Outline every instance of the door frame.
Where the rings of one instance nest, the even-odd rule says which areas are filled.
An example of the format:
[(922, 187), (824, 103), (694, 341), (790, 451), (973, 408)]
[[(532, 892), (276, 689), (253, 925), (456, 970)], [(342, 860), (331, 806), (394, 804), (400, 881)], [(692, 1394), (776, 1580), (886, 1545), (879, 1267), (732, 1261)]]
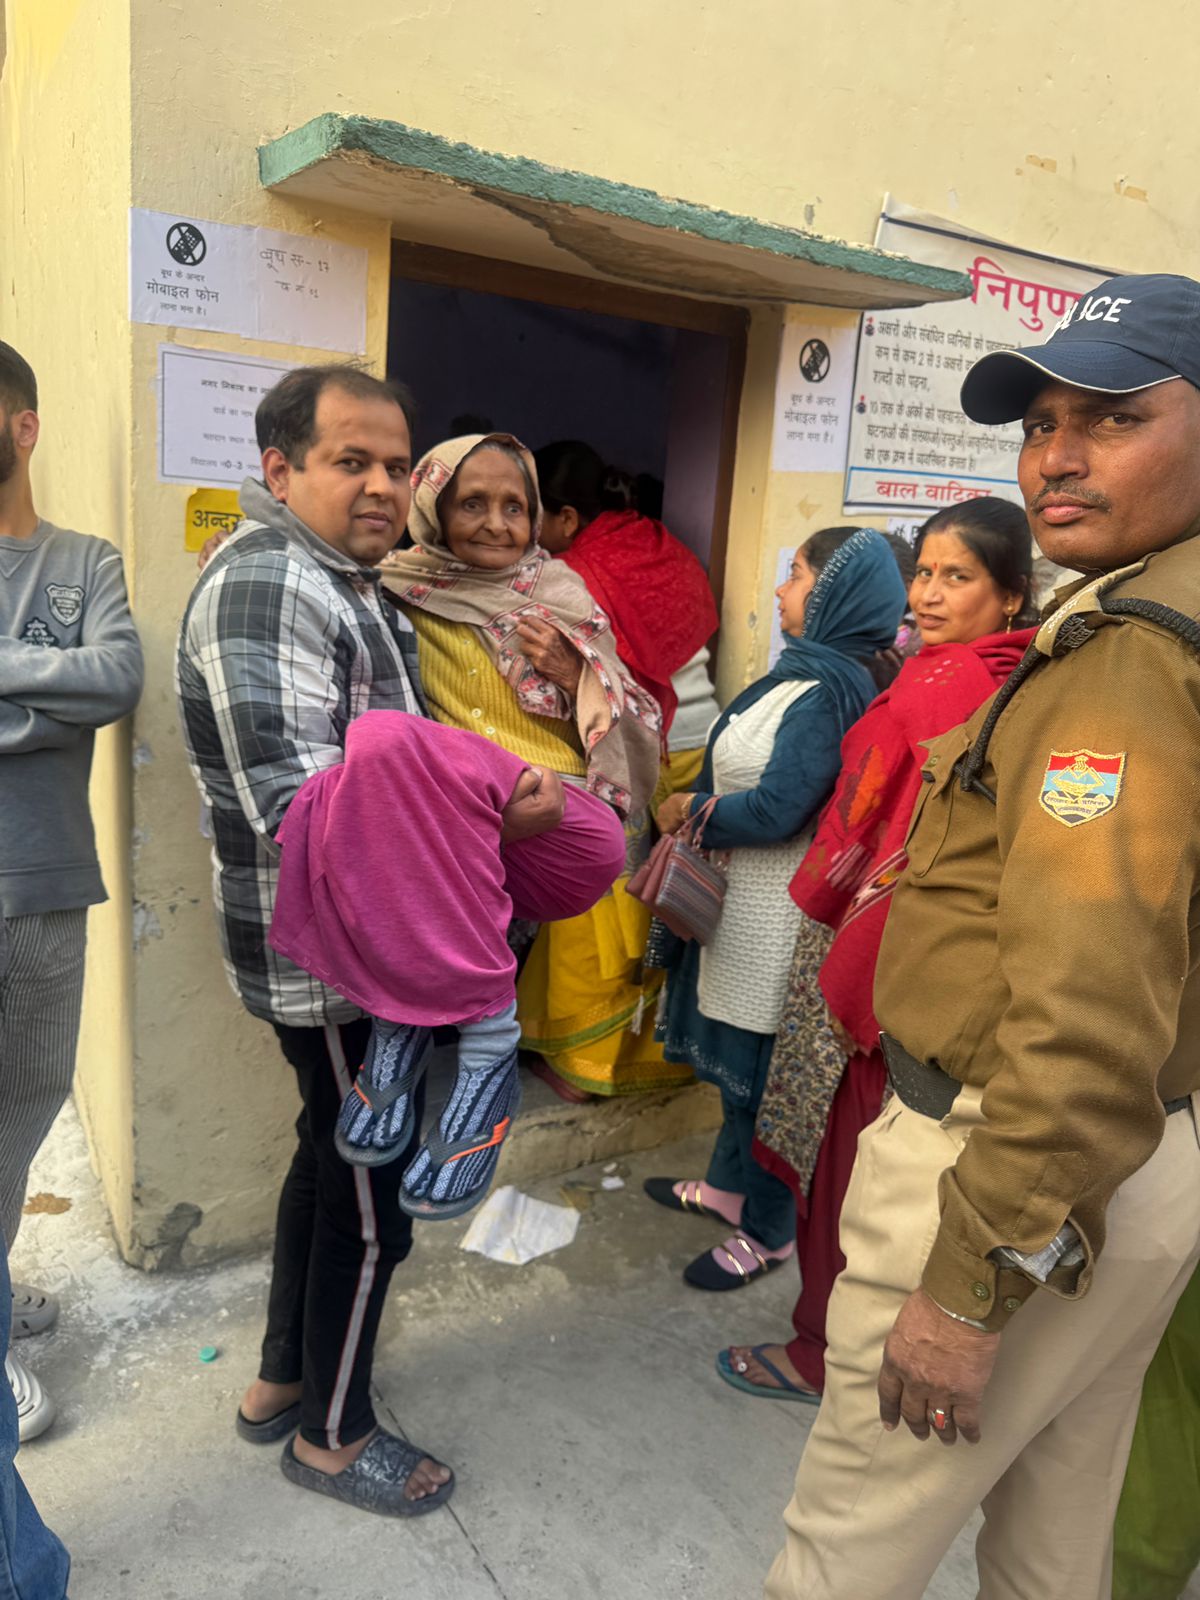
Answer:
[(722, 412), (720, 455), (717, 474), (708, 575), (719, 608), (723, 598), (737, 438), (750, 318), (747, 310), (723, 302), (675, 296), (606, 280), (590, 278), (393, 239), (391, 253), (391, 278), (441, 285), (716, 335), (727, 339), (729, 355)]

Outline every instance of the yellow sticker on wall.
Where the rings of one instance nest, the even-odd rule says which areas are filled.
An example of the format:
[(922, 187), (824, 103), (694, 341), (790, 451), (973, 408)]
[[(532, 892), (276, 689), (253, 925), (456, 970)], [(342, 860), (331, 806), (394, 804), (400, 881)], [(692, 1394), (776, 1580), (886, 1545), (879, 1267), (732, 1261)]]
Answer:
[(193, 552), (200, 551), (209, 538), (218, 531), (231, 531), (241, 519), (238, 491), (230, 489), (205, 488), (193, 491), (188, 498), (185, 521), (185, 550)]

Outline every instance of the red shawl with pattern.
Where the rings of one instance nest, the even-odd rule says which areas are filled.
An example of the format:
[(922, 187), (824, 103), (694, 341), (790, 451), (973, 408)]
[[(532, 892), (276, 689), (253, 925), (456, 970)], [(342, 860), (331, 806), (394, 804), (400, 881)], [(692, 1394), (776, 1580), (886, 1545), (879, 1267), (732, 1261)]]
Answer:
[(839, 780), (791, 886), (792, 898), (809, 917), (836, 930), (820, 971), (820, 986), (831, 1012), (865, 1054), (877, 1048), (879, 1029), (872, 1009), (875, 968), (892, 890), (906, 863), (904, 844), (926, 754), (922, 743), (968, 720), (1013, 671), (1037, 630), (1030, 629), (986, 636), (969, 644), (930, 645), (906, 661), (895, 681), (848, 731), (841, 745), (842, 766)]
[(633, 511), (603, 512), (581, 531), (560, 559), (578, 575), (611, 622), (618, 654), (637, 682), (661, 705), (664, 736), (668, 732), (678, 703), (670, 679), (707, 643), (719, 626), (719, 617), (706, 572), (697, 557), (659, 522)]

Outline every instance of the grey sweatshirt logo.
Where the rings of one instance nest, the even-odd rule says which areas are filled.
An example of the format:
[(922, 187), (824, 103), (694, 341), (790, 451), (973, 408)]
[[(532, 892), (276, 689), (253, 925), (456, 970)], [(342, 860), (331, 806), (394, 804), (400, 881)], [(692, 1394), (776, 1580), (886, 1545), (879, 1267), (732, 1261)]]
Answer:
[(45, 586), (51, 612), (54, 617), (65, 626), (71, 626), (79, 620), (82, 613), (85, 591), (83, 587), (50, 583)]
[(37, 617), (29, 617), (20, 636), (22, 641), (48, 648), (59, 648), (59, 642), (46, 622)]

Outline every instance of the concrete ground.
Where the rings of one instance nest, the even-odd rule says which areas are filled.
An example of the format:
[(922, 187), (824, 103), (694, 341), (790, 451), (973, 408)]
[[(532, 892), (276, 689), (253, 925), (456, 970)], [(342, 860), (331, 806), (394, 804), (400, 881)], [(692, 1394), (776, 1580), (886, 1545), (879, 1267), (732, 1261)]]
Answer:
[[(681, 1284), (679, 1269), (721, 1229), (653, 1206), (640, 1193), (644, 1175), (700, 1171), (709, 1135), (621, 1161), (622, 1190), (600, 1189), (601, 1165), (582, 1169), (568, 1180), (592, 1189), (573, 1245), (519, 1268), (459, 1251), (466, 1222), (421, 1228), (413, 1257), (397, 1275), (376, 1361), (381, 1419), (455, 1466), (459, 1486), (450, 1507), (410, 1524), (369, 1517), (291, 1487), (277, 1470), (278, 1449), (239, 1442), (231, 1426), (240, 1391), (254, 1373), (268, 1266), (264, 1257), (184, 1275), (146, 1275), (122, 1264), (112, 1244), (76, 1116), (68, 1106), (33, 1171), (28, 1214), (11, 1261), (15, 1277), (56, 1288), (64, 1305), (59, 1329), (20, 1346), (61, 1407), (54, 1430), (21, 1450), (19, 1466), (44, 1515), (73, 1552), (72, 1600), (661, 1600), (755, 1600), (780, 1540), (780, 1516), (813, 1413), (807, 1407), (742, 1397), (714, 1375), (713, 1357), (725, 1343), (784, 1337), (795, 1286), (789, 1269), (734, 1295), (701, 1295)], [(961, 1537), (928, 1591), (931, 1600), (965, 1600), (976, 1593), (970, 1542)], [(540, 1198), (559, 1201), (561, 1178), (529, 1185)], [(211, 1344), (219, 1358), (202, 1364), (198, 1351)]]

